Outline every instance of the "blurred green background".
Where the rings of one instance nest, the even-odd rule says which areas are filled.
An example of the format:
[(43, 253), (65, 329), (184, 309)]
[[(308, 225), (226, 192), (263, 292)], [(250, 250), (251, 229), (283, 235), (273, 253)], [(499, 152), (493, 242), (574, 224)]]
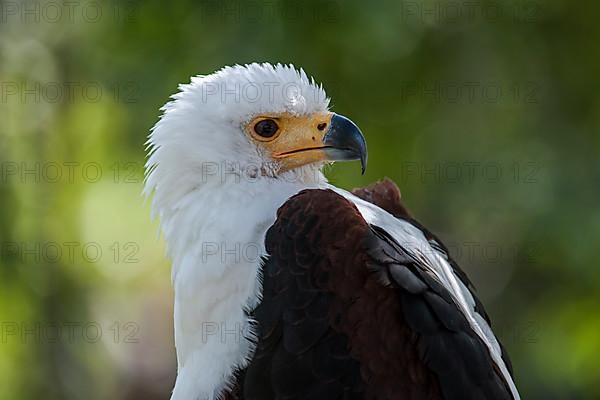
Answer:
[(175, 363), (172, 334), (170, 266), (141, 193), (145, 138), (169, 95), (192, 75), (209, 73), (224, 65), (257, 61), (294, 63), (322, 82), (333, 100), (333, 109), (352, 118), (366, 132), (371, 160), (365, 177), (354, 163), (328, 169), (332, 182), (349, 189), (387, 176), (399, 183), (406, 203), (420, 221), (442, 237), (474, 282), (513, 361), (516, 381), (524, 399), (600, 399), (600, 271), (598, 267), (600, 147), (600, 31), (598, 2), (539, 1), (347, 1), (269, 2), (209, 1), (148, 2), (100, 1), (63, 2), (59, 1), (0, 2), (0, 323), (0, 399), (167, 399), (174, 381)]

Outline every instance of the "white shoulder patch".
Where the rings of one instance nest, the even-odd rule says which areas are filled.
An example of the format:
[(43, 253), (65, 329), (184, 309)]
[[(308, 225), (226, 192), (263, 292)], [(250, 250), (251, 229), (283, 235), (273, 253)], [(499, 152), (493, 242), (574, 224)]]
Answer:
[(328, 184), (327, 188), (332, 190), (344, 197), (355, 205), (367, 223), (383, 229), (416, 258), (423, 262), (451, 294), (473, 330), (488, 347), (491, 357), (499, 368), (509, 386), (514, 399), (520, 400), (519, 394), (507, 368), (502, 358), (502, 352), (498, 341), (489, 325), (485, 320), (475, 309), (475, 302), (470, 291), (456, 275), (449, 263), (441, 253), (433, 248), (420, 229), (408, 222), (395, 217), (379, 207), (363, 200), (349, 192)]

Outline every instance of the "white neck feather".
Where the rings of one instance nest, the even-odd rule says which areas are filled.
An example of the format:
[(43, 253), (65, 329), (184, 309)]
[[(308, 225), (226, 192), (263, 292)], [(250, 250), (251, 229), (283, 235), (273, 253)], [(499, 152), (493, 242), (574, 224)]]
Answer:
[[(277, 209), (291, 196), (303, 189), (322, 186), (326, 180), (319, 171), (307, 170), (308, 178), (289, 177), (285, 179), (264, 178), (254, 181), (231, 178), (226, 182), (216, 180), (206, 183), (182, 197), (174, 204), (161, 210), (161, 225), (168, 244), (168, 251), (173, 261), (172, 277), (175, 290), (175, 338), (178, 362), (178, 377), (171, 400), (212, 399), (228, 386), (236, 368), (245, 366), (252, 353), (252, 339), (254, 334), (244, 311), (257, 305), (261, 290), (258, 273), (265, 250), (264, 242), (266, 231), (275, 222)], [(311, 179), (310, 174), (314, 171), (316, 179)]]

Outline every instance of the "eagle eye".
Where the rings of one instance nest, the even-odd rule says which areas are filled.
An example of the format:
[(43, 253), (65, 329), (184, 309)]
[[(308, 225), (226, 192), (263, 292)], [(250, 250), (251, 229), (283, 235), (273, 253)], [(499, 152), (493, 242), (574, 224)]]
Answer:
[(262, 137), (266, 138), (270, 138), (274, 136), (277, 132), (279, 128), (277, 122), (272, 119), (265, 119), (260, 121), (254, 125), (254, 131)]

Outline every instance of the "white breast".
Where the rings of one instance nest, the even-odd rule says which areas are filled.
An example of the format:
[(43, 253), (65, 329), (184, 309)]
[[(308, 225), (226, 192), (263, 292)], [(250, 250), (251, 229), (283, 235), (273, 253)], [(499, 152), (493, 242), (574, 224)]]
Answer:
[(169, 245), (169, 253), (173, 260), (173, 281), (175, 292), (175, 339), (178, 362), (178, 376), (171, 400), (213, 399), (230, 384), (233, 373), (238, 367), (244, 367), (252, 354), (253, 331), (244, 310), (257, 306), (261, 289), (258, 277), (261, 259), (265, 254), (264, 242), (266, 231), (275, 222), (277, 209), (290, 197), (305, 187), (296, 183), (272, 185), (266, 181), (233, 183), (211, 191), (204, 187), (200, 192), (192, 192), (183, 198), (171, 215), (162, 215), (162, 226)]

